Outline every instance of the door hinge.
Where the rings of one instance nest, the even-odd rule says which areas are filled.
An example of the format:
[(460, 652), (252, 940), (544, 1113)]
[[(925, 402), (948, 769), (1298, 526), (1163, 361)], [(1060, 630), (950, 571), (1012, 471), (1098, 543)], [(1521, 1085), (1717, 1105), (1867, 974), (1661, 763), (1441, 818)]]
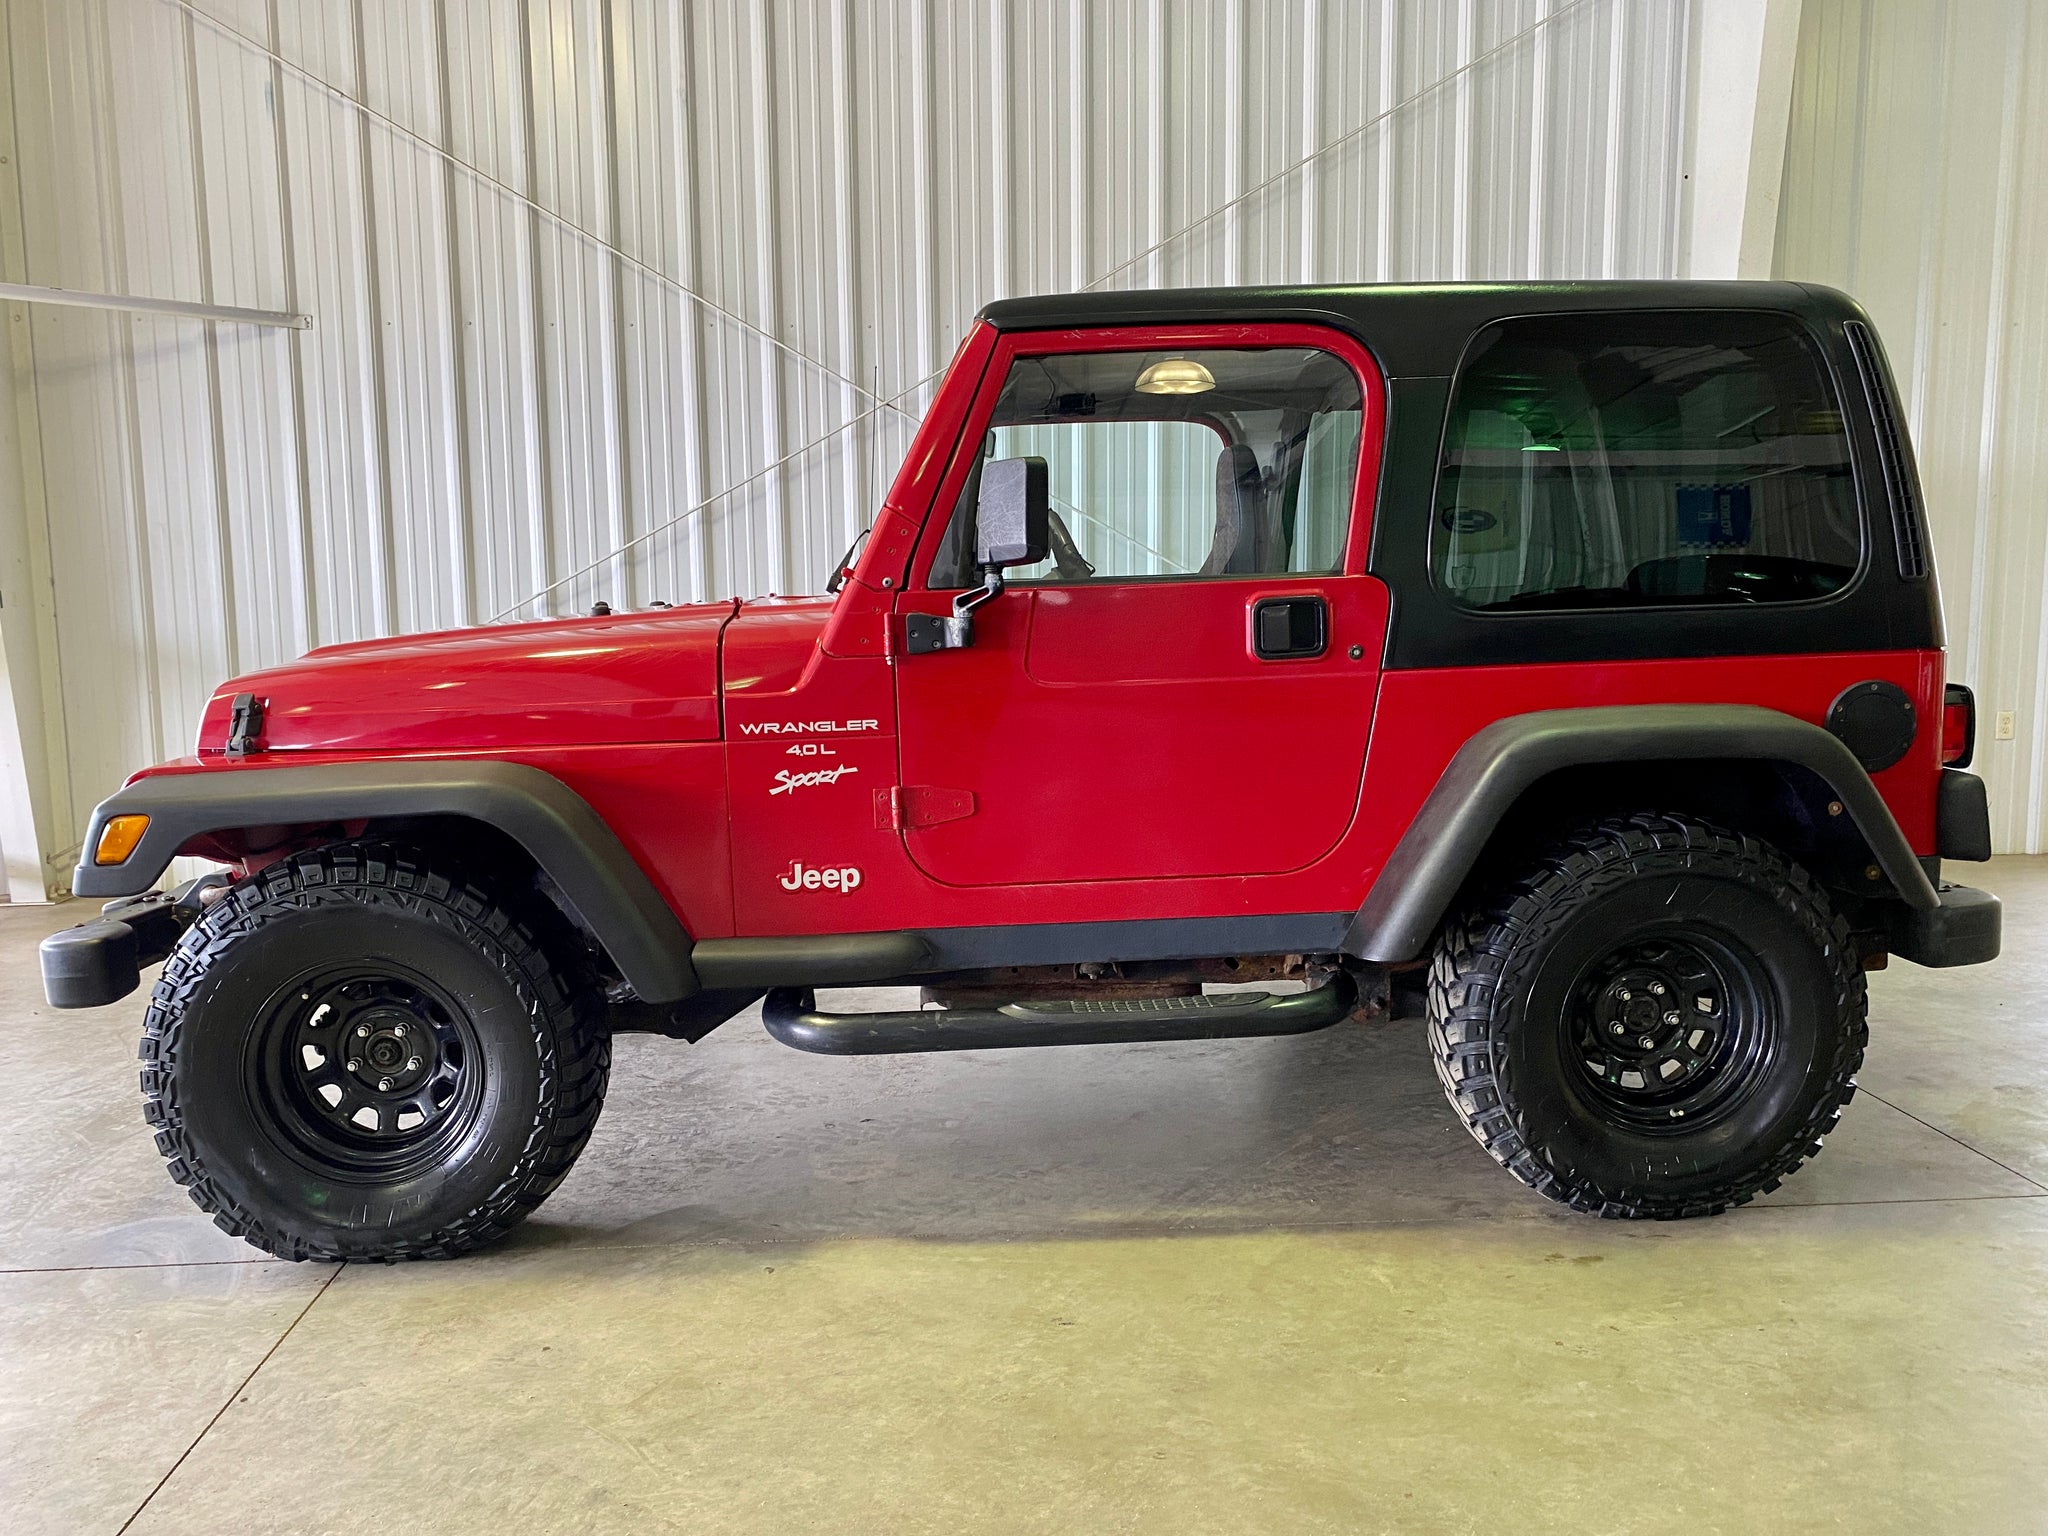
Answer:
[(897, 786), (874, 791), (875, 825), (878, 830), (904, 831), (933, 826), (965, 818), (975, 813), (975, 798), (971, 791), (925, 786)]

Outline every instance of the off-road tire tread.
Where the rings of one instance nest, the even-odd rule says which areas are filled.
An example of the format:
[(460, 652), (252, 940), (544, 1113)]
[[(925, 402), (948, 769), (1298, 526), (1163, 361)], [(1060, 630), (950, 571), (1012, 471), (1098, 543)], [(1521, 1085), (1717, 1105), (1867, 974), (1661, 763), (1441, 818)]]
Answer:
[[(189, 929), (165, 964), (152, 994), (139, 1051), (145, 1117), (172, 1177), (222, 1230), (282, 1259), (297, 1261), (449, 1258), (498, 1242), (540, 1205), (565, 1177), (593, 1131), (604, 1098), (610, 1065), (610, 1037), (601, 1026), (602, 999), (586, 979), (549, 958), (574, 952), (548, 930), (547, 914), (538, 908), (515, 912), (475, 885), (403, 847), (384, 843), (345, 843), (296, 854), (238, 882)], [(192, 996), (232, 940), (290, 913), (337, 902), (393, 904), (449, 928), (498, 968), (524, 1005), (540, 1062), (541, 1102), (521, 1151), (489, 1194), (459, 1217), (426, 1232), (331, 1239), (270, 1225), (236, 1200), (209, 1171), (185, 1129), (178, 1100), (177, 1068)]]
[[(1807, 870), (1754, 836), (1686, 816), (1649, 812), (1603, 819), (1561, 842), (1519, 877), (1501, 882), (1445, 925), (1432, 957), (1427, 992), (1427, 1032), (1436, 1072), (1461, 1123), (1497, 1162), (1535, 1191), (1574, 1210), (1617, 1219), (1673, 1219), (1716, 1214), (1773, 1190), (1817, 1152), (1852, 1097), (1867, 1038), (1867, 984), (1846, 923)], [(1504, 1011), (1525, 995), (1538, 958), (1581, 900), (1642, 874), (1702, 868), (1747, 882), (1794, 918), (1818, 947), (1833, 973), (1836, 1051), (1808, 1120), (1765, 1161), (1717, 1187), (1669, 1201), (1642, 1190), (1611, 1187), (1554, 1168), (1528, 1139), (1517, 1104), (1510, 1052), (1500, 1049)]]

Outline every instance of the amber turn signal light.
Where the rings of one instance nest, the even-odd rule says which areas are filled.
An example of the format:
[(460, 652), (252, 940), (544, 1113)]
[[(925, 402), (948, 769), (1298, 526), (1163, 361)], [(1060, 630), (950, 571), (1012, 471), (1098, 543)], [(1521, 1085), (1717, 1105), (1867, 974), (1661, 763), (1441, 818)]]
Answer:
[(110, 818), (103, 828), (95, 849), (94, 864), (101, 866), (119, 865), (132, 855), (149, 825), (149, 816), (139, 814), (128, 814)]

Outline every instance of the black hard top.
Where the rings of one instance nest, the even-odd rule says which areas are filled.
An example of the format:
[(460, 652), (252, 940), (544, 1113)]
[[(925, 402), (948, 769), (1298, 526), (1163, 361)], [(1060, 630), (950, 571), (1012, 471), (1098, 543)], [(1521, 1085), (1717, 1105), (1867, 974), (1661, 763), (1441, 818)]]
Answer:
[(1747, 309), (1792, 313), (1818, 328), (1864, 316), (1849, 296), (1819, 285), (1773, 281), (1626, 281), (1407, 284), (1129, 290), (1016, 298), (988, 304), (981, 317), (1001, 331), (1044, 330), (1108, 325), (1283, 321), (1327, 324), (1353, 333), (1371, 348), (1389, 377), (1451, 374), (1472, 332), (1496, 319), (1529, 314), (1642, 309)]

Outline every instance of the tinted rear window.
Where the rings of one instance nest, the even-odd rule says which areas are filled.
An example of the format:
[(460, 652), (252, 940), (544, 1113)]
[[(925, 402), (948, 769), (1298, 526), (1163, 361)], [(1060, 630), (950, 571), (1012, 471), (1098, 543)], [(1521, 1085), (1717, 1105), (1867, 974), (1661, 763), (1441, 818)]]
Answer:
[(1432, 542), (1435, 579), (1454, 599), (1472, 608), (1507, 611), (1683, 604), (1754, 604), (1822, 598), (1847, 584), (1861, 560), (1860, 518), (1840, 405), (1816, 351), (1794, 322), (1783, 316), (1723, 311), (1540, 317), (1501, 322), (1478, 334), (1457, 379), (1439, 475)]

